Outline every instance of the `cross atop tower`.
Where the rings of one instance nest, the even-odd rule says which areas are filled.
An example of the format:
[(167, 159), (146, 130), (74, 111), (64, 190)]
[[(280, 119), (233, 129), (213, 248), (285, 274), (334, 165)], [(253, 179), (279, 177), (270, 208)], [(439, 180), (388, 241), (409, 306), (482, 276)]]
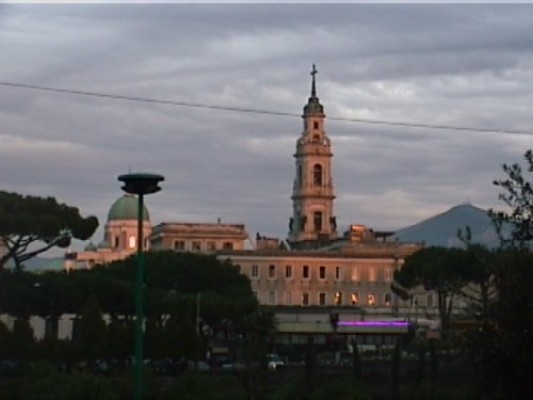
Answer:
[(314, 63), (312, 66), (312, 70), (310, 74), (312, 77), (312, 86), (311, 95), (312, 97), (316, 97), (316, 84), (315, 79), (316, 81), (316, 75), (318, 72)]

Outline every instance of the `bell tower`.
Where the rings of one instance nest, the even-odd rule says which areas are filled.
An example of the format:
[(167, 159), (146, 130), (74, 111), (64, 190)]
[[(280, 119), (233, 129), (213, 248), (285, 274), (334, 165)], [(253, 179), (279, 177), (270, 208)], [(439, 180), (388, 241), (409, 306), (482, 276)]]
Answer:
[(324, 110), (316, 93), (316, 68), (313, 63), (311, 74), (312, 78), (311, 95), (303, 110), (303, 131), (296, 144), (296, 151), (294, 155), (296, 163), (296, 174), (293, 185), (293, 192), (291, 197), (293, 206), (293, 214), (290, 219), (288, 241), (294, 248), (309, 248), (318, 246), (338, 237), (336, 230), (336, 218), (333, 213), (333, 202), (335, 198), (331, 170), (331, 162), (332, 156), (330, 139), (325, 134), (324, 122), (325, 118)]

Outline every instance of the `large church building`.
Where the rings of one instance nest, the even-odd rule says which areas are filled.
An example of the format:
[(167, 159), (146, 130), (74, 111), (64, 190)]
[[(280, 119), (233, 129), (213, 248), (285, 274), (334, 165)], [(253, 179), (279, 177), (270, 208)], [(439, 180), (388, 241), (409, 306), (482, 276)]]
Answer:
[[(279, 331), (289, 334), (316, 332), (329, 328), (328, 318), (333, 312), (345, 321), (395, 321), (407, 319), (437, 319), (436, 294), (422, 290), (408, 301), (401, 300), (391, 289), (394, 272), (402, 267), (405, 257), (417, 251), (421, 246), (390, 240), (391, 232), (376, 232), (363, 225), (351, 224), (346, 232), (338, 232), (338, 225), (334, 210), (335, 191), (333, 183), (332, 158), (332, 143), (326, 132), (324, 108), (317, 95), (316, 69), (313, 65), (310, 97), (303, 109), (303, 129), (296, 141), (294, 180), (292, 190), (292, 215), (289, 220), (289, 231), (286, 241), (256, 235), (254, 246), (245, 246), (250, 239), (243, 224), (211, 223), (164, 222), (153, 227), (150, 222), (148, 211), (144, 210), (144, 234), (147, 239), (147, 248), (151, 251), (163, 250), (186, 251), (216, 254), (220, 259), (229, 260), (250, 279), (252, 289), (261, 304), (273, 307), (276, 312)], [(108, 262), (128, 256), (136, 251), (136, 233), (137, 203), (133, 197), (125, 195), (114, 203), (109, 213), (103, 242), (97, 246), (89, 245), (85, 252), (66, 254), (66, 268), (90, 267), (96, 263)]]
[(275, 307), (281, 328), (305, 331), (306, 320), (309, 325), (308, 329), (318, 330), (318, 324), (325, 326), (332, 310), (345, 319), (389, 320), (419, 317), (436, 318), (436, 294), (423, 291), (414, 299), (403, 301), (391, 291), (394, 272), (402, 267), (404, 258), (421, 248), (416, 244), (406, 244), (387, 240), (391, 233), (374, 231), (362, 225), (351, 224), (346, 232), (338, 233), (334, 207), (335, 193), (332, 174), (332, 143), (326, 133), (324, 108), (317, 97), (316, 70), (313, 65), (310, 97), (303, 109), (303, 128), (300, 137), (296, 140), (295, 163), (295, 174), (292, 192), (292, 215), (289, 222), (288, 246), (284, 246), (282, 242), (257, 236), (255, 249), (249, 250), (216, 252), (220, 258), (231, 260), (241, 272), (249, 277), (253, 290), (262, 304)]

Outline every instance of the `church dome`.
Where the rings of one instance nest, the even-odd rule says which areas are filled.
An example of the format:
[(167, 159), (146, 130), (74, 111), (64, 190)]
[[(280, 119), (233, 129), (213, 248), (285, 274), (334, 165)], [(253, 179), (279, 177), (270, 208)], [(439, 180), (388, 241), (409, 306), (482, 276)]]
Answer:
[(84, 251), (89, 252), (93, 252), (97, 251), (97, 247), (91, 242), (88, 242), (90, 243), (86, 246), (85, 245)]
[[(114, 202), (109, 211), (107, 221), (120, 220), (138, 220), (138, 198), (132, 195), (126, 194), (121, 197)], [(144, 205), (143, 214), (143, 221), (150, 221), (148, 210)]]

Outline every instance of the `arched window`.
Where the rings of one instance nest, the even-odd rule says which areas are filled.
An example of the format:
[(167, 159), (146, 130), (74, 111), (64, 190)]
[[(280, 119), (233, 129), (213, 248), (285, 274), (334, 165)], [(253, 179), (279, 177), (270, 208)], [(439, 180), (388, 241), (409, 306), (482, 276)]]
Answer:
[(314, 230), (317, 231), (321, 231), (322, 229), (322, 212), (315, 212), (314, 215)]
[(275, 265), (269, 265), (269, 268), (268, 277), (271, 278), (271, 279), (276, 277), (276, 269)]
[(322, 185), (322, 174), (323, 170), (321, 165), (319, 164), (315, 164), (313, 168), (313, 179), (314, 185), (318, 185), (316, 186)]

